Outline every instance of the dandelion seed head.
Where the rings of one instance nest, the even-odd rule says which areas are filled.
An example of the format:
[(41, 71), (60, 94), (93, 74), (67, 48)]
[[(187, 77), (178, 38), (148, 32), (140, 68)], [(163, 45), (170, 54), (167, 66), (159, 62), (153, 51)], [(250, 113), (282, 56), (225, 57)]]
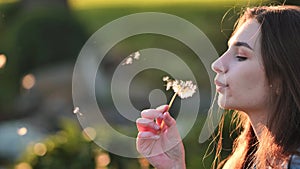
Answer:
[(167, 82), (166, 83), (166, 90), (170, 90), (168, 89), (172, 88), (174, 92), (178, 94), (179, 97), (183, 99), (185, 98), (192, 97), (192, 95), (196, 92), (197, 86), (193, 84), (193, 82), (192, 81), (188, 81), (178, 80), (177, 79), (173, 80), (171, 79), (167, 76), (165, 76), (164, 78), (163, 76), (163, 81)]
[(185, 82), (185, 83), (180, 90), (180, 92), (178, 94), (180, 97), (184, 99), (184, 98), (193, 97), (191, 96), (195, 93), (196, 89), (196, 86), (191, 83), (191, 81), (189, 81)]
[(168, 90), (173, 86), (173, 82), (172, 81), (168, 81), (170, 82), (167, 82), (166, 86), (166, 90)]
[(181, 82), (177, 80), (174, 80), (173, 83), (172, 88), (175, 93), (179, 93), (179, 91), (181, 88)]

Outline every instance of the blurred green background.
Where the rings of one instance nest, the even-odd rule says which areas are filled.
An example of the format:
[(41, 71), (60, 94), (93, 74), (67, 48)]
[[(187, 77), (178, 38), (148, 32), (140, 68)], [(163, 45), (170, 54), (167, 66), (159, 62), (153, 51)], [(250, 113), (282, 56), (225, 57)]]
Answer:
[[(163, 0), (129, 0), (125, 1), (83, 0), (0, 0), (0, 169), (46, 169), (50, 168), (63, 169), (93, 169), (109, 168), (114, 169), (146, 169), (151, 167), (144, 158), (134, 159), (122, 157), (110, 153), (97, 146), (82, 130), (76, 117), (73, 113), (74, 107), (72, 101), (72, 77), (73, 67), (80, 51), (84, 44), (92, 34), (104, 25), (122, 16), (139, 12), (162, 12), (172, 14), (185, 19), (192, 23), (205, 33), (220, 54), (227, 49), (227, 40), (231, 33), (233, 25), (241, 9), (247, 6), (267, 4), (289, 4), (300, 5), (299, 0), (276, 1), (250, 0), (175, 0), (171, 1)], [(198, 144), (198, 138), (210, 104), (210, 84), (204, 68), (201, 62), (185, 45), (173, 39), (157, 35), (147, 35), (135, 36), (124, 40), (112, 48), (101, 64), (104, 79), (110, 79), (117, 65), (131, 53), (144, 48), (161, 48), (172, 52), (181, 57), (192, 69), (194, 73), (198, 74), (197, 81), (201, 95), (201, 103), (197, 120), (189, 134), (183, 140), (185, 145), (187, 168), (210, 168), (214, 154), (204, 158), (205, 153), (211, 140), (202, 144)], [(164, 90), (161, 80), (162, 72), (152, 70), (140, 73), (136, 78), (135, 86), (141, 86), (136, 91), (131, 93), (134, 106), (140, 110), (151, 106), (148, 99), (149, 92), (157, 87)], [(105, 88), (98, 85), (96, 92), (101, 93), (102, 105), (108, 121), (120, 131), (126, 130), (127, 134), (134, 137), (137, 132), (134, 122), (128, 122), (118, 115), (111, 99)], [(225, 122), (224, 139), (225, 156), (230, 151), (232, 142), (235, 135), (229, 136), (230, 124), (229, 126), (230, 116)], [(178, 102), (174, 103), (173, 112), (179, 107)], [(170, 93), (166, 93), (167, 97), (171, 97)]]

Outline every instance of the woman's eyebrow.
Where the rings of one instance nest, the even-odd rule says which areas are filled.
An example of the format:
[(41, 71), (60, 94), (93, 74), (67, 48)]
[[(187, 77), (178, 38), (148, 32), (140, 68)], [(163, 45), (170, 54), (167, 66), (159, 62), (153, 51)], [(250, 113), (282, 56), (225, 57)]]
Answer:
[(234, 42), (233, 45), (234, 46), (238, 46), (236, 47), (242, 46), (247, 48), (251, 50), (253, 50), (252, 46), (251, 48), (250, 45), (248, 43), (244, 42), (236, 41), (238, 42)]

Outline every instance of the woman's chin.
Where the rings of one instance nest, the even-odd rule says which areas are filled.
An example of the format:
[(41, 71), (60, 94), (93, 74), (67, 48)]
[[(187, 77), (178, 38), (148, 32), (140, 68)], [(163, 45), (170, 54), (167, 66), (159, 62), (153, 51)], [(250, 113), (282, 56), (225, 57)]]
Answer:
[(228, 105), (226, 101), (227, 100), (224, 96), (224, 95), (219, 94), (218, 97), (218, 106), (223, 109), (227, 109)]

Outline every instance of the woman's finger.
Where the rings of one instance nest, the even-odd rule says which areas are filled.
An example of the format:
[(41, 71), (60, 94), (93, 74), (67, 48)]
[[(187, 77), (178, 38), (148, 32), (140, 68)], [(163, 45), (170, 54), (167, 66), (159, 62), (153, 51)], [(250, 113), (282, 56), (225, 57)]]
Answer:
[(166, 126), (170, 127), (176, 124), (176, 122), (174, 118), (168, 113), (170, 112), (165, 112), (163, 115), (163, 120)]
[(139, 131), (146, 131), (150, 130), (154, 132), (155, 133), (160, 130), (160, 126), (156, 124), (157, 123), (152, 120), (144, 118), (138, 118), (136, 121), (137, 127)]
[(168, 107), (167, 105), (162, 105), (155, 109), (147, 109), (142, 111), (141, 113), (141, 117), (151, 119), (153, 120), (157, 118), (158, 116), (166, 111)]
[(162, 113), (158, 114), (160, 115), (156, 118), (156, 122), (160, 127), (163, 121), (163, 113), (167, 111), (168, 111), (169, 107), (168, 105), (163, 105), (158, 107), (155, 109)]
[(160, 135), (152, 133), (153, 132), (149, 132), (145, 131), (146, 132), (139, 132), (137, 138), (140, 139), (152, 139), (156, 140), (160, 138)]
[(155, 109), (159, 111), (162, 113), (166, 112), (168, 109), (168, 105), (162, 105), (158, 107)]

